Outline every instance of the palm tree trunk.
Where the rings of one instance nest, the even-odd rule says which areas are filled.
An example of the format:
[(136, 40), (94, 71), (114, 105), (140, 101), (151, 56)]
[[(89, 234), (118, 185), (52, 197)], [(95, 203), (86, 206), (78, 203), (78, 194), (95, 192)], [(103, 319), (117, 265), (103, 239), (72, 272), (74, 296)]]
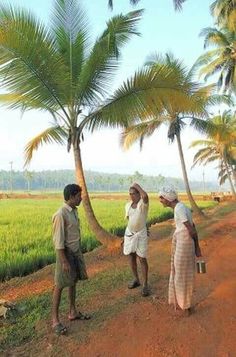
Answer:
[(193, 197), (191, 192), (189, 183), (187, 173), (182, 146), (181, 142), (180, 135), (179, 133), (176, 133), (178, 148), (181, 164), (184, 181), (186, 192), (192, 209), (195, 214), (199, 216), (204, 217), (204, 215), (203, 213), (197, 205)]
[(120, 246), (121, 241), (118, 237), (111, 234), (104, 230), (98, 222), (95, 216), (90, 200), (88, 193), (84, 175), (81, 157), (81, 153), (79, 144), (77, 148), (73, 147), (74, 153), (74, 157), (76, 173), (76, 178), (78, 183), (82, 189), (82, 201), (88, 223), (96, 237), (98, 241), (102, 243), (106, 247), (111, 247), (111, 248)]
[(231, 170), (233, 177), (234, 183), (235, 188), (236, 186), (236, 171), (233, 165), (230, 165)]
[(232, 180), (231, 175), (230, 173), (228, 164), (226, 159), (224, 158), (223, 158), (226, 169), (227, 175), (230, 185), (232, 194), (234, 198), (235, 200), (236, 198), (236, 194)]

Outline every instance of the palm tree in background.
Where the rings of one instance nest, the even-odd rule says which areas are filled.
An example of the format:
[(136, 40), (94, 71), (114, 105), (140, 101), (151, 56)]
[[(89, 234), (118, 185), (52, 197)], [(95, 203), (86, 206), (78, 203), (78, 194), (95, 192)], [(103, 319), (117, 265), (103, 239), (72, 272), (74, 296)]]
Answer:
[(216, 95), (212, 95), (213, 88), (212, 86), (202, 87), (193, 82), (193, 70), (187, 71), (181, 62), (175, 59), (172, 54), (168, 54), (163, 57), (157, 55), (151, 56), (147, 64), (151, 68), (158, 71), (163, 65), (167, 66), (170, 70), (175, 72), (179, 77), (180, 82), (188, 86), (188, 92), (186, 92), (184, 100), (180, 101), (173, 97), (171, 101), (166, 105), (163, 111), (156, 110), (156, 113), (152, 113), (149, 118), (142, 118), (137, 120), (124, 131), (121, 141), (123, 146), (127, 149), (138, 140), (142, 149), (143, 141), (145, 138), (149, 137), (165, 123), (168, 127), (168, 137), (171, 142), (177, 141), (178, 149), (186, 191), (189, 201), (194, 212), (199, 215), (203, 215), (201, 211), (194, 200), (191, 192), (185, 163), (181, 140), (181, 133), (186, 124), (185, 125), (184, 119), (188, 120), (189, 124), (201, 132), (205, 131), (209, 123), (202, 119), (208, 117), (208, 108), (212, 105), (216, 104), (224, 100), (228, 103), (227, 98)]
[(204, 75), (205, 80), (214, 75), (219, 74), (218, 84), (219, 88), (221, 88), (226, 92), (236, 92), (236, 32), (231, 30), (227, 28), (223, 28), (219, 30), (216, 28), (206, 28), (201, 31), (200, 35), (205, 37), (204, 48), (206, 48), (209, 46), (216, 47), (213, 49), (200, 56), (196, 63), (196, 67), (200, 67), (200, 75)]
[[(230, 177), (232, 177), (234, 182), (234, 187), (236, 187), (236, 158), (233, 158), (232, 155), (235, 157), (234, 153), (230, 152), (232, 153), (227, 153), (227, 162), (229, 170)], [(218, 176), (220, 186), (221, 185), (225, 183), (228, 178), (227, 168), (224, 164), (223, 161), (219, 167), (219, 171)]]
[(33, 172), (31, 172), (27, 170), (24, 171), (24, 176), (27, 182), (27, 191), (30, 192), (31, 188), (31, 183), (34, 175)]
[[(181, 10), (182, 8), (182, 4), (187, 0), (173, 0), (174, 5), (176, 10)], [(108, 0), (108, 6), (112, 11), (113, 7), (113, 0)], [(139, 0), (129, 0), (129, 1), (131, 5), (135, 5), (141, 1)], [(119, 0), (115, 0), (117, 1)]]
[[(221, 28), (222, 26), (227, 27), (232, 30), (236, 30), (236, 1), (234, 0), (216, 0), (211, 4), (210, 9), (212, 15), (216, 20), (217, 23)], [(175, 10), (182, 10), (182, 4), (187, 0), (173, 0)], [(113, 7), (113, 0), (108, 0), (108, 6), (112, 11)], [(134, 5), (138, 4), (140, 0), (129, 0), (130, 4)]]
[(228, 27), (231, 31), (236, 30), (236, 1), (234, 0), (216, 0), (211, 4), (210, 9), (212, 15), (216, 20), (218, 26), (223, 27)]
[(193, 162), (193, 166), (200, 164), (206, 165), (212, 162), (217, 161), (219, 162), (219, 173), (220, 183), (223, 183), (224, 179), (221, 179), (226, 175), (230, 185), (233, 196), (236, 198), (236, 194), (232, 179), (233, 169), (232, 162), (235, 162), (236, 156), (236, 117), (229, 111), (224, 111), (222, 115), (217, 115), (210, 119), (212, 126), (206, 131), (207, 139), (203, 140), (197, 140), (193, 141), (190, 147), (196, 147), (201, 146), (202, 148), (195, 154)]
[(0, 77), (6, 93), (0, 95), (0, 101), (12, 109), (19, 109), (23, 111), (35, 109), (44, 111), (51, 114), (52, 124), (28, 143), (25, 150), (27, 164), (31, 161), (33, 154), (41, 145), (53, 143), (62, 144), (67, 143), (67, 148), (73, 152), (77, 182), (82, 186), (83, 204), (89, 225), (100, 242), (106, 245), (110, 242), (115, 243), (110, 234), (102, 229), (94, 214), (87, 190), (83, 169), (80, 144), (84, 137), (84, 129), (91, 130), (104, 126), (109, 127), (127, 126), (129, 121), (140, 116), (146, 117), (151, 109), (157, 106), (163, 108), (164, 104), (174, 96), (181, 101), (185, 91), (184, 85), (180, 85), (175, 73), (166, 68), (162, 68), (158, 73), (146, 69), (138, 71), (110, 96), (114, 75), (118, 69), (121, 49), (133, 35), (138, 35), (137, 26), (142, 14), (142, 10), (133, 11), (125, 15), (114, 16), (107, 24), (105, 30), (97, 39), (94, 44), (90, 44), (88, 22), (85, 14), (76, 0), (56, 0), (54, 8), (51, 26), (47, 27), (29, 12), (25, 10), (1, 5), (0, 10)]

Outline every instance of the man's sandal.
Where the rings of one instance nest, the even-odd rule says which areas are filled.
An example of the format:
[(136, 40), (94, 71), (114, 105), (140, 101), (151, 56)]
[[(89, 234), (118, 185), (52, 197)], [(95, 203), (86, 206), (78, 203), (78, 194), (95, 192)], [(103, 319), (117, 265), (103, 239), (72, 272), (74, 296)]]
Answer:
[(53, 330), (55, 334), (59, 336), (61, 335), (65, 335), (67, 332), (68, 331), (66, 327), (60, 323), (56, 324), (58, 325), (53, 326)]
[(133, 289), (140, 286), (140, 282), (136, 280), (134, 280), (128, 284), (128, 288), (131, 289)]
[(146, 297), (150, 295), (150, 294), (148, 286), (144, 286), (142, 289), (141, 295), (144, 297)]
[(86, 313), (82, 313), (79, 311), (74, 317), (68, 316), (69, 321), (82, 320), (89, 320), (91, 319), (91, 315), (90, 315)]

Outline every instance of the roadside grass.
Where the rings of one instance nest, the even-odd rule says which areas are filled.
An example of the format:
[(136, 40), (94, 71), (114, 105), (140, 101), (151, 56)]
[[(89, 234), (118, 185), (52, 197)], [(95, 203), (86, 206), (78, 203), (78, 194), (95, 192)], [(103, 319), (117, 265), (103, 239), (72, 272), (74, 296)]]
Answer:
[[(37, 337), (40, 337), (41, 333), (36, 327), (40, 320), (44, 319), (48, 320), (47, 323), (50, 324), (49, 316), (51, 309), (51, 293), (45, 293), (40, 295), (21, 300), (17, 306), (18, 313), (13, 315), (8, 319), (0, 321), (0, 352), (20, 345)], [(86, 306), (90, 308), (96, 306), (94, 313), (93, 324), (95, 327), (103, 321), (107, 315), (113, 313), (115, 314), (117, 309), (114, 309), (113, 299), (111, 299), (107, 305), (107, 300), (108, 292), (111, 292), (117, 289), (126, 283), (131, 276), (129, 268), (127, 266), (124, 268), (117, 268), (97, 274), (93, 279), (79, 282), (77, 292), (80, 307), (84, 308)], [(68, 306), (66, 288), (63, 293), (60, 311), (66, 313)], [(122, 300), (127, 298), (121, 298), (121, 308), (123, 305)], [(117, 306), (118, 310), (120, 305), (118, 302)]]
[[(129, 305), (143, 298), (138, 291), (135, 295), (127, 293), (126, 287), (127, 281), (132, 278), (129, 266), (124, 267), (114, 268), (98, 274), (90, 280), (78, 282), (77, 294), (80, 308), (92, 313), (92, 319), (85, 324), (79, 329), (79, 333), (74, 336), (77, 342), (83, 341), (91, 331), (98, 329), (104, 322), (123, 311)], [(17, 313), (6, 320), (1, 320), (0, 325), (0, 352), (6, 352), (16, 347), (29, 342), (34, 339), (35, 342), (42, 337), (47, 334), (50, 327), (51, 297), (52, 293), (45, 293), (37, 296), (21, 300), (17, 306)], [(61, 314), (66, 316), (68, 305), (66, 288), (63, 294), (60, 309)], [(156, 284), (160, 278), (157, 273), (150, 278), (150, 284)], [(114, 299), (113, 293), (120, 289), (124, 289), (120, 296)], [(167, 260), (168, 258), (166, 254), (161, 254), (157, 260)]]
[(214, 218), (219, 219), (221, 219), (223, 215), (229, 214), (236, 211), (236, 202), (230, 202), (225, 203), (220, 203), (216, 212)]
[[(216, 223), (223, 219), (224, 216), (228, 214), (232, 213), (236, 211), (236, 202), (221, 202), (223, 203), (218, 203), (210, 210), (208, 214), (207, 219), (212, 224)], [(199, 239), (206, 239), (212, 235), (209, 235), (209, 227), (204, 220), (202, 220), (196, 224), (199, 235)]]

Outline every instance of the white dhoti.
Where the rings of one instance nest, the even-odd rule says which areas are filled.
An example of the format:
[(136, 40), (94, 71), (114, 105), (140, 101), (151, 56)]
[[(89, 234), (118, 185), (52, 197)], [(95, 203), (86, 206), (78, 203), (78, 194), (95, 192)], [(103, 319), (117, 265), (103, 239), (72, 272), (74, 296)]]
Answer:
[(132, 253), (136, 253), (139, 257), (144, 258), (146, 258), (147, 254), (148, 242), (147, 230), (146, 227), (140, 231), (138, 232), (131, 232), (127, 226), (124, 237), (124, 240), (123, 251), (125, 255), (128, 255)]

